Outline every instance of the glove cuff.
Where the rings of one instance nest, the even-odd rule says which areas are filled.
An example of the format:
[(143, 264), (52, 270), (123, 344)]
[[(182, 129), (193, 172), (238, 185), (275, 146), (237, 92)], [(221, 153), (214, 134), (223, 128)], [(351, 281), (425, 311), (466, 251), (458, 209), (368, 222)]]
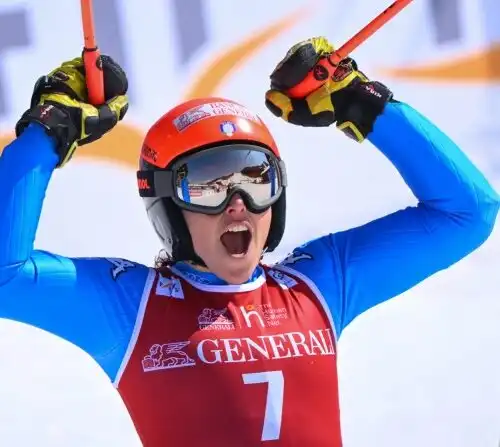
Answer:
[(63, 161), (67, 159), (69, 150), (74, 147), (78, 137), (78, 131), (69, 112), (53, 103), (47, 102), (42, 105), (38, 105), (29, 109), (22, 115), (15, 128), (16, 136), (20, 135), (30, 123), (34, 122), (43, 126), (47, 134), (55, 138), (56, 142), (56, 149), (60, 158), (59, 167)]
[(332, 102), (334, 106), (337, 122), (337, 127), (342, 131), (350, 138), (356, 141), (361, 142), (372, 132), (374, 124), (379, 115), (381, 115), (387, 103), (393, 100), (393, 94), (386, 86), (379, 82), (373, 81), (366, 82), (356, 82), (337, 92), (332, 95)]

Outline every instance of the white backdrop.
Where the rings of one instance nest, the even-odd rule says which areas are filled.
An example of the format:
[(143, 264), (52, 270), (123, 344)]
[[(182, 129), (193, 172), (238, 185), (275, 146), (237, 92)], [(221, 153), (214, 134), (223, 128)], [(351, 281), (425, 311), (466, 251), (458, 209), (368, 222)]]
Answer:
[[(222, 95), (240, 101), (261, 114), (275, 135), (290, 172), (289, 205), (286, 236), (275, 258), (311, 238), (360, 224), (416, 202), (391, 165), (369, 143), (359, 146), (331, 129), (310, 130), (289, 126), (271, 116), (262, 104), (270, 71), (292, 43), (314, 35), (324, 35), (341, 44), (388, 4), (382, 0), (319, 1), (281, 0), (244, 3), (227, 0), (148, 0), (147, 4), (138, 0), (95, 2), (101, 46), (123, 63), (131, 77), (131, 109), (124, 123), (100, 143), (84, 149), (74, 161), (53, 176), (35, 246), (69, 256), (104, 256), (123, 257), (150, 264), (159, 247), (137, 194), (134, 171), (142, 133), (161, 114), (190, 95)], [(362, 315), (345, 331), (338, 348), (343, 429), (346, 447), (377, 445), (388, 447), (495, 447), (500, 440), (500, 237), (497, 229), (487, 243), (471, 256), (405, 294)], [(499, 116), (500, 100), (500, 42), (496, 22), (500, 8), (494, 0), (421, 0), (413, 4), (354, 54), (365, 73), (390, 85), (397, 97), (422, 111), (456, 139), (496, 187), (500, 188)], [(0, 321), (0, 353), (4, 359), (0, 368), (0, 446), (139, 446), (139, 441), (122, 403), (102, 371), (87, 356), (68, 343), (36, 329), (8, 321)], [(0, 4), (0, 142), (3, 147), (17, 118), (28, 105), (34, 79), (64, 60), (80, 54), (79, 1), (67, 1), (3, 0)], [(304, 163), (315, 166), (320, 187), (302, 182)], [(328, 191), (328, 196), (316, 194), (318, 189)]]

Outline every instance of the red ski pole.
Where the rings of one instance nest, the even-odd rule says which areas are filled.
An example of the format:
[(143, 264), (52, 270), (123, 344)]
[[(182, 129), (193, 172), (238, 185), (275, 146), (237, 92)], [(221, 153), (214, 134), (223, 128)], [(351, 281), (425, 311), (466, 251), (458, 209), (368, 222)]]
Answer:
[(105, 102), (103, 75), (100, 55), (95, 36), (93, 15), (92, 0), (81, 0), (81, 9), (83, 32), (84, 37), (83, 60), (85, 68), (87, 86), (89, 102), (94, 105), (99, 105)]
[(395, 16), (414, 0), (397, 0), (387, 8), (337, 50), (328, 56), (321, 59), (317, 65), (323, 66), (328, 73), (328, 76), (322, 76), (322, 79), (318, 79), (314, 76), (315, 70), (311, 70), (305, 78), (298, 84), (287, 91), (288, 95), (293, 98), (301, 98), (305, 97), (325, 83), (327, 79), (332, 77), (339, 62), (344, 59)]

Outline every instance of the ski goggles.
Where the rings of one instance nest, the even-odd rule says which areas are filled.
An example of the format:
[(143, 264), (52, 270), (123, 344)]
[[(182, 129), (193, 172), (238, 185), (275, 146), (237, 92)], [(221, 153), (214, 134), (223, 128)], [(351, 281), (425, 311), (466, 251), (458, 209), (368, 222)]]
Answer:
[(286, 184), (286, 174), (284, 162), (276, 157), (270, 150), (255, 145), (245, 144), (233, 144), (208, 148), (179, 158), (168, 169), (158, 170), (143, 170), (137, 172), (140, 197), (170, 197), (178, 206), (187, 210), (209, 214), (218, 214), (224, 211), (234, 194), (239, 193), (250, 212), (258, 213), (265, 211), (279, 199)]

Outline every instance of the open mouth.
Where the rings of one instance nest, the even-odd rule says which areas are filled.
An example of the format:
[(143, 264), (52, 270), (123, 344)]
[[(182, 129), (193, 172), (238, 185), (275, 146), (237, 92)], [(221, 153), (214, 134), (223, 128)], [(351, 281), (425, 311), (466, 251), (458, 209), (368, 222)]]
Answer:
[(248, 251), (252, 237), (252, 235), (248, 227), (242, 224), (233, 224), (228, 226), (220, 238), (222, 244), (225, 248), (229, 255), (236, 257), (241, 257), (245, 256)]

